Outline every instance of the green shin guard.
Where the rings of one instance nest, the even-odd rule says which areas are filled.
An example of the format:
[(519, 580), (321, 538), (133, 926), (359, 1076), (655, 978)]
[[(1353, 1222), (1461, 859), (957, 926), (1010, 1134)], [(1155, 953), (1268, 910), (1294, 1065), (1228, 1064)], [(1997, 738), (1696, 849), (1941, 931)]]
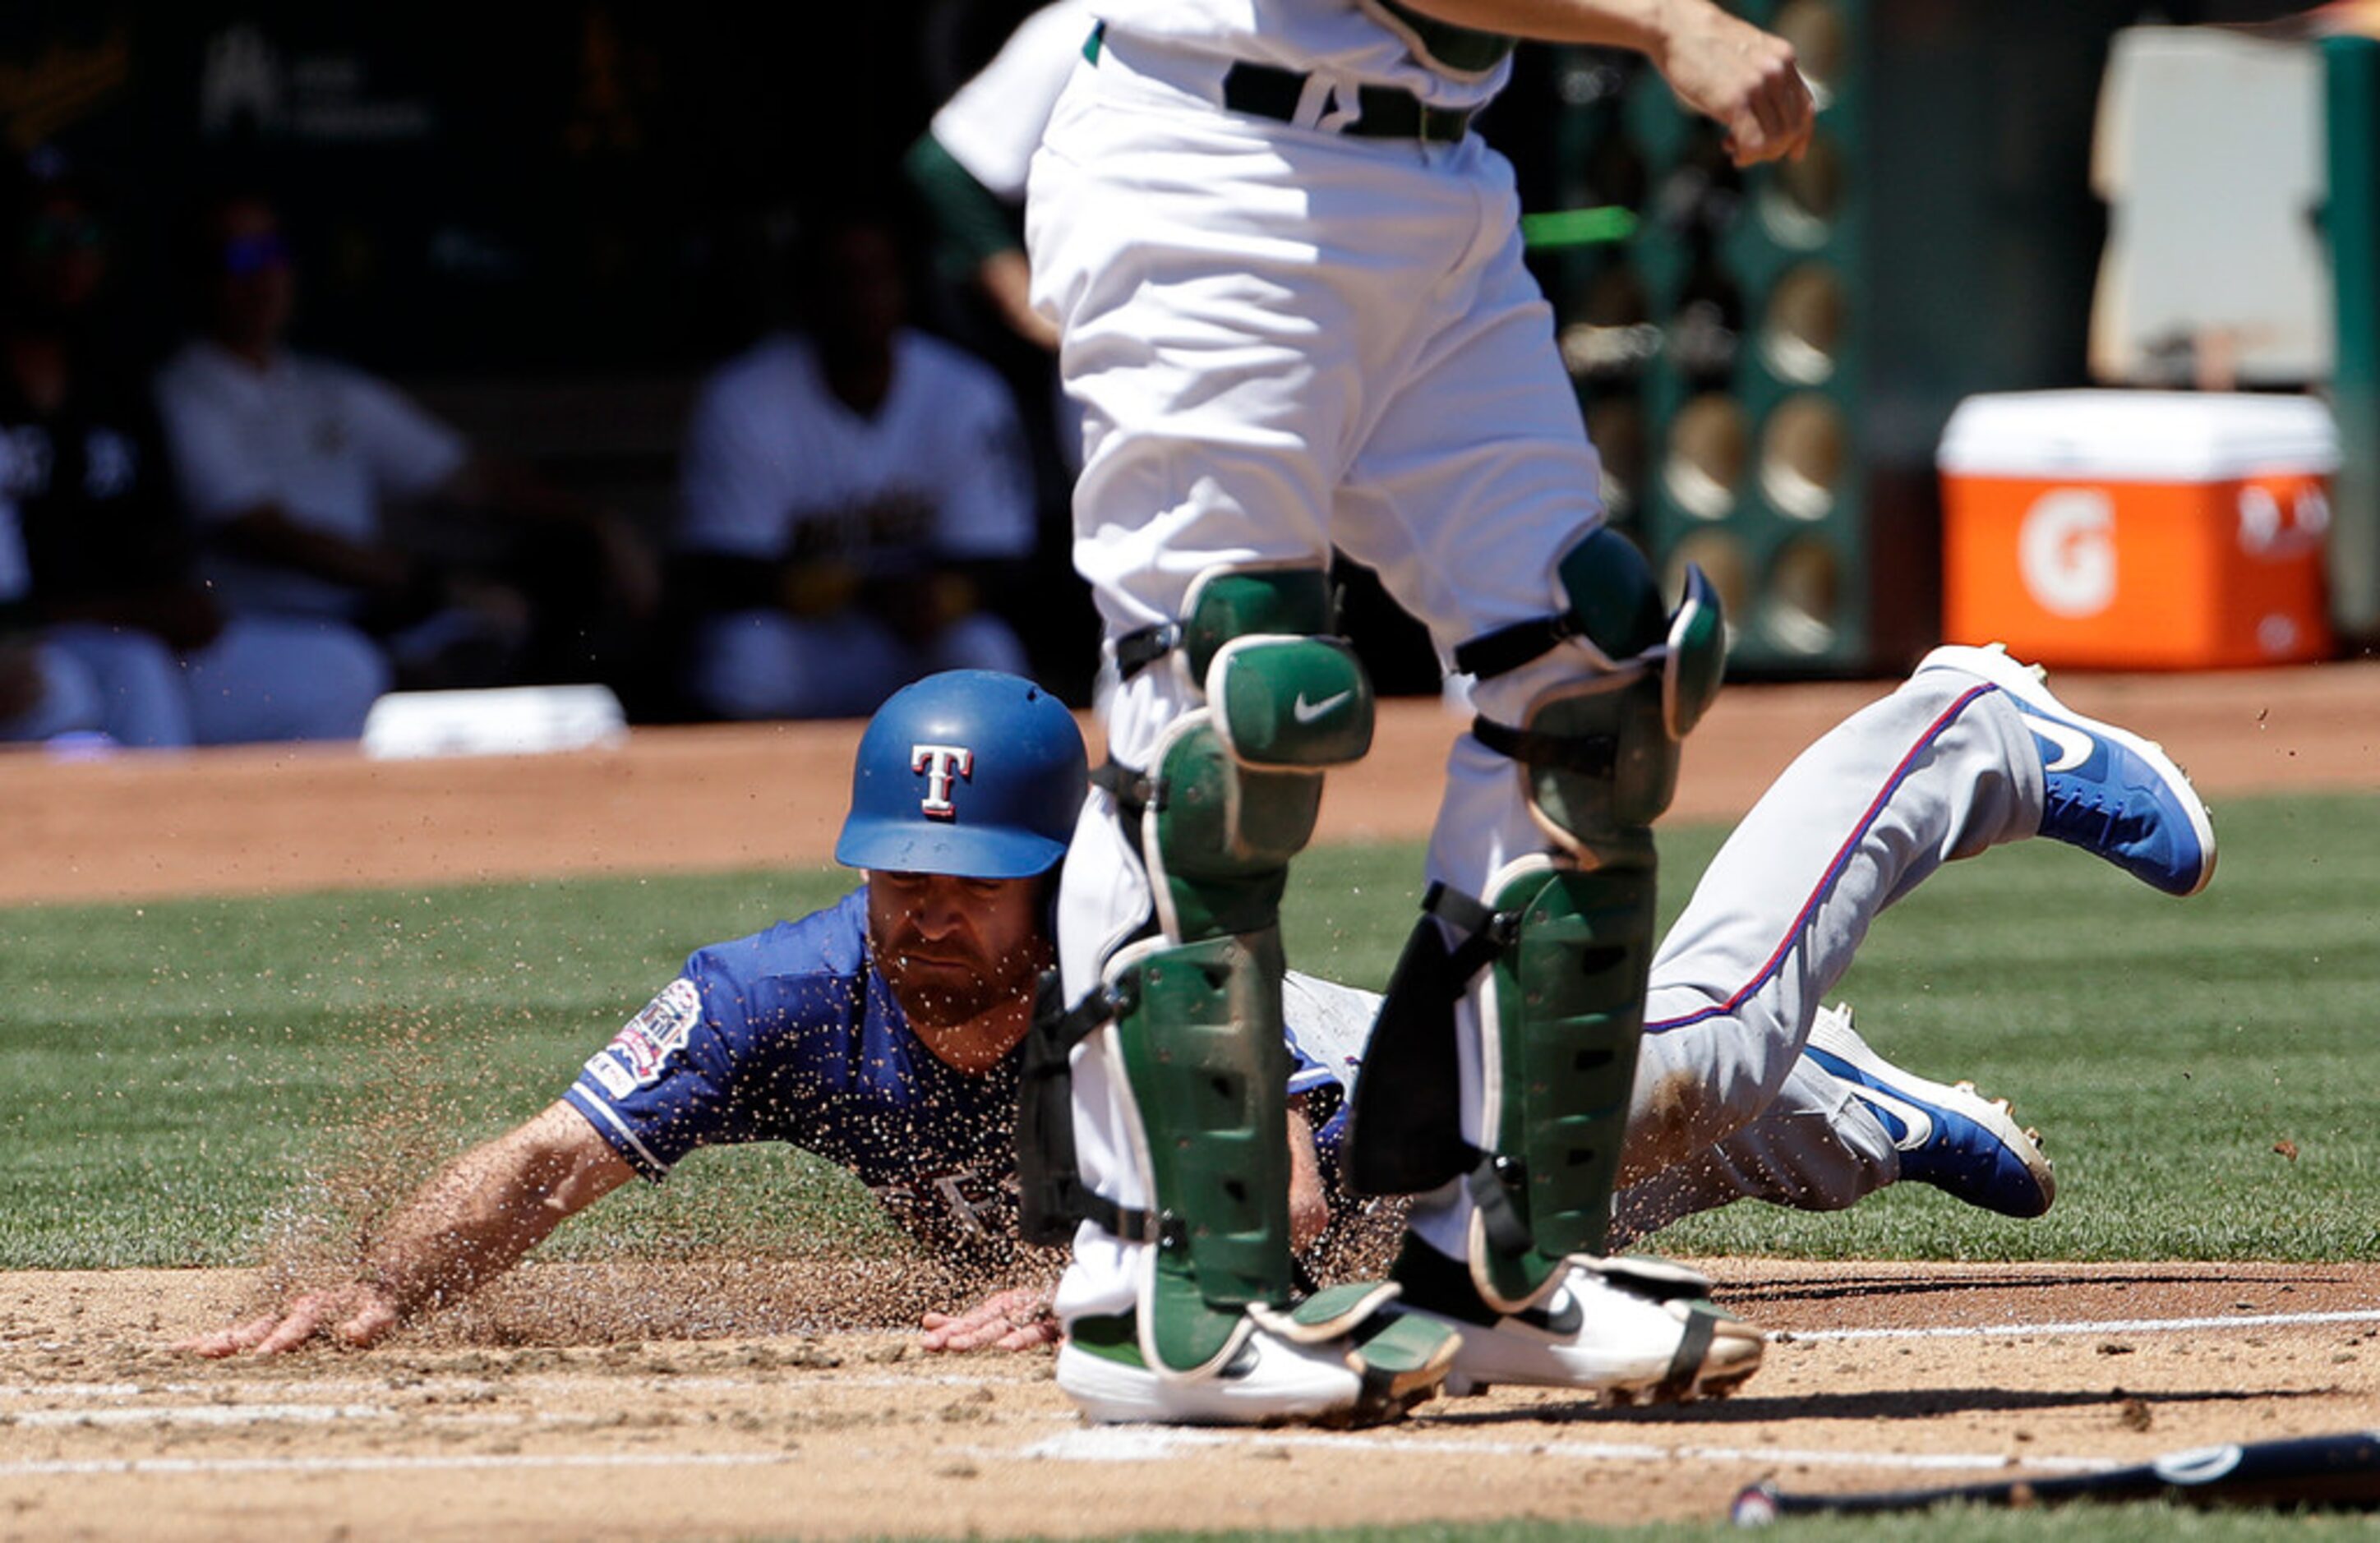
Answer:
[[(1472, 729), (1478, 740), (1517, 762), (1526, 804), (1554, 854), (1507, 864), (1484, 903), (1435, 895), (1429, 906), (1469, 938), (1457, 947), (1419, 948), (1414, 977), (1451, 996), (1490, 959), (1492, 974), (1479, 995), (1484, 1063), (1482, 1138), (1489, 1147), (1466, 1179), (1475, 1207), (1470, 1251), (1474, 1284), (1492, 1309), (1523, 1311), (1556, 1279), (1565, 1256), (1603, 1253), (1633, 1091), (1655, 929), (1656, 856), (1650, 826), (1673, 798), (1681, 743), (1717, 695), (1724, 672), (1724, 627), (1717, 595), (1699, 570), (1689, 568), (1682, 602), (1666, 618), (1644, 558), (1615, 533), (1598, 529), (1566, 555), (1560, 571), (1565, 610), (1484, 635), (1456, 650), (1456, 663), (1488, 680), (1575, 641), (1593, 650), (1594, 668), (1537, 695), (1520, 728), (1479, 718)], [(1358, 1085), (1354, 1141), (1363, 1137), (1365, 1088)]]
[(1475, 1202), (1474, 1262), (1483, 1296), (1508, 1311), (1530, 1300), (1572, 1253), (1601, 1254), (1629, 1112), (1655, 930), (1656, 856), (1650, 825), (1673, 796), (1678, 757), (1665, 717), (1661, 676), (1641, 670), (1591, 679), (1540, 699), (1516, 746), (1532, 815), (1560, 849), (1561, 857), (1508, 867), (1489, 902), (1494, 912), (1513, 917), (1514, 940), (1494, 966), (1491, 1066), (1493, 1157), (1471, 1179)]
[(1208, 705), (1180, 719), (1158, 743), (1140, 838), (1164, 936), (1124, 956), (1113, 973), (1120, 1051), (1140, 1124), (1151, 1192), (1159, 1210), (1156, 1255), (1139, 1332), (1141, 1350), (1160, 1370), (1194, 1377), (1220, 1371), (1253, 1322), (1294, 1337), (1287, 1313), (1294, 1294), (1289, 1221), (1289, 1168), (1279, 910), (1291, 858), (1311, 840), (1325, 768), (1359, 758), (1370, 744), (1373, 699), (1354, 653), (1334, 639), (1271, 634), (1234, 635), (1257, 616), (1302, 620), (1318, 575), (1220, 576), (1201, 589), (1185, 628), (1184, 650), (1201, 670)]
[(1518, 1311), (1535, 1299), (1569, 1255), (1603, 1253), (1634, 1078), (1654, 925), (1654, 874), (1649, 865), (1584, 872), (1541, 860), (1508, 868), (1493, 901), (1495, 910), (1519, 918), (1514, 943), (1497, 959), (1487, 1003), (1495, 1022), (1483, 1026), (1494, 1154), (1473, 1172), (1475, 1278), (1484, 1298), (1502, 1311)]
[(1285, 1306), (1292, 1298), (1285, 1090), (1289, 1060), (1281, 1030), (1281, 964), (1276, 937), (1268, 933), (1157, 948), (1124, 966), (1115, 981), (1121, 1053), (1140, 1122), (1159, 1214), (1153, 1290), (1141, 1332), (1144, 1353), (1167, 1371), (1189, 1374), (1213, 1369), (1229, 1356), (1249, 1306)]

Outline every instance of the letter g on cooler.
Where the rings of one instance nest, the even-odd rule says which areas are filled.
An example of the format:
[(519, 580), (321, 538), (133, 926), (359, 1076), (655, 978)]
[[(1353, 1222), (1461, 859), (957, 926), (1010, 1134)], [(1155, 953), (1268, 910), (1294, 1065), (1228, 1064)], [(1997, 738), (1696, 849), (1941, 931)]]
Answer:
[(2043, 609), (2062, 617), (2085, 617), (2106, 611), (2116, 598), (2118, 578), (2114, 504), (2107, 493), (2096, 489), (2067, 488), (2046, 493), (2026, 511), (2019, 536), (2020, 570), (2027, 591)]

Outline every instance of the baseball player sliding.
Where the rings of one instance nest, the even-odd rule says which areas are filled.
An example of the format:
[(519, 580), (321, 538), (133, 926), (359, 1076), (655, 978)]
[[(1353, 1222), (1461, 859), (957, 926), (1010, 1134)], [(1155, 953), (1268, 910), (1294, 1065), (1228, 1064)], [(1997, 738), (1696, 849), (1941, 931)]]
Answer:
[[(868, 870), (866, 884), (834, 907), (693, 954), (685, 970), (592, 1058), (561, 1101), (442, 1170), (379, 1227), (354, 1282), (295, 1297), (252, 1320), (183, 1343), (200, 1355), (284, 1352), (321, 1338), (363, 1345), (508, 1269), (565, 1219), (638, 1174), (656, 1181), (698, 1146), (779, 1138), (821, 1153), (855, 1171), (921, 1242), (991, 1264), (1014, 1237), (1015, 1122), (1036, 970), (1049, 958), (1048, 882), (1084, 793), (1085, 754), (1070, 717), (1027, 681), (987, 672), (933, 675), (891, 698), (863, 735), (838, 857)], [(1640, 1119), (1617, 1226), (1638, 1236), (1688, 1213), (1749, 1197), (1804, 1209), (1835, 1209), (1903, 1178), (2010, 1215), (2040, 1214), (2054, 1196), (2047, 1162), (2000, 1105), (1891, 1067), (1819, 1002), (1874, 916), (1943, 859), (2038, 831), (2092, 847), (2171, 891), (2202, 885), (2214, 862), (2210, 833), (2181, 777), (2150, 746), (2062, 710), (2032, 677), (1994, 652), (1947, 650), (1900, 691), (1833, 730), (1789, 770), (1727, 844), (1656, 966), (1659, 1072), (1640, 1078), (1640, 1106), (1667, 1099), (1683, 1112), (1676, 1126)], [(1320, 1097), (1354, 1073), (1378, 997), (1292, 976), (1284, 1101)], [(927, 1349), (1033, 1348), (1055, 1338), (1048, 1288), (1027, 1284), (925, 1322)], [(1340, 1151), (1335, 1123), (1315, 1142), (1294, 1114), (1283, 1117), (1292, 1166), (1293, 1245), (1322, 1233)], [(1659, 1150), (1694, 1127), (1731, 1132), (1684, 1163), (1661, 1167)], [(2042, 771), (2034, 734), (2056, 735), (2055, 773)]]
[[(683, 971), (591, 1058), (559, 1102), (450, 1164), (375, 1230), (365, 1266), (350, 1284), (300, 1295), (252, 1321), (185, 1343), (201, 1355), (287, 1350), (320, 1336), (369, 1344), (419, 1309), (459, 1297), (513, 1265), (563, 1221), (637, 1175), (657, 1182), (701, 1146), (781, 1139), (832, 1160), (867, 1183), (895, 1221), (941, 1255), (988, 1268), (1004, 1264), (1015, 1240), (1014, 1128), (1021, 1054), (1038, 976), (1053, 957), (1047, 917), (1052, 873), (1075, 825), (1086, 784), (1086, 750), (1071, 714), (1028, 680), (992, 672), (963, 671), (934, 675), (895, 693), (868, 723), (855, 761), (852, 803), (835, 849), (839, 861), (868, 870), (867, 882), (833, 907), (692, 954)], [(1320, 1051), (1291, 1050), (1283, 1098), (1296, 1101), (1355, 1062), (1371, 1000), (1319, 981), (1300, 983), (1300, 1022)], [(929, 1349), (1044, 1343), (1045, 1290), (999, 1293), (970, 1312), (928, 1319)], [(1310, 1135), (1294, 1112), (1301, 1243), (1319, 1234), (1326, 1214)]]
[[(1714, 593), (1697, 573), (1672, 611), (1638, 553), (1601, 524), (1597, 466), (1522, 249), (1512, 169), (1468, 126), (1508, 77), (1513, 34), (1640, 50), (1686, 103), (1718, 121), (1740, 164), (1801, 153), (1814, 113), (1790, 46), (1702, 0), (1104, 0), (1029, 174), (1027, 235), (1036, 304), (1061, 330), (1061, 371), (1086, 419), (1074, 552), (1103, 615), (1110, 751), (1063, 869), (1058, 936), (1066, 1014), (1044, 1056), (1071, 1055), (1077, 1229), (1056, 1306), (1066, 1326), (1057, 1379), (1093, 1419), (1220, 1423), (1388, 1418), (1440, 1386), (1511, 1380), (1678, 1398), (1736, 1387), (1759, 1365), (1760, 1334), (1700, 1300), (1696, 1280), (1607, 1257), (1615, 1189), (1737, 1131), (1791, 1080), (1823, 978), (1857, 930), (1814, 931), (1832, 904), (1878, 905), (1936, 857), (2019, 832), (2038, 816), (2039, 762), (1999, 777), (1990, 814), (1960, 804), (1952, 845), (1875, 853), (1885, 883), (1753, 852), (1685, 931), (1711, 969), (1661, 980), (1645, 1024), (1654, 913), (1652, 821), (1670, 803), (1681, 744), (1719, 686), (1724, 634)], [(1308, 840), (1325, 771), (1367, 750), (1372, 689), (1333, 626), (1324, 569), (1335, 546), (1370, 567), (1475, 687), (1476, 721), (1452, 751), (1427, 860), (1428, 891), (1355, 1089), (1346, 1171), (1358, 1190), (1417, 1195), (1390, 1282), (1294, 1298), (1283, 1129), (1278, 906), (1289, 864)], [(1746, 905), (1797, 883), (1814, 908), (1737, 968), (1709, 941)], [(1990, 710), (1950, 722), (2023, 747), (2013, 722)]]

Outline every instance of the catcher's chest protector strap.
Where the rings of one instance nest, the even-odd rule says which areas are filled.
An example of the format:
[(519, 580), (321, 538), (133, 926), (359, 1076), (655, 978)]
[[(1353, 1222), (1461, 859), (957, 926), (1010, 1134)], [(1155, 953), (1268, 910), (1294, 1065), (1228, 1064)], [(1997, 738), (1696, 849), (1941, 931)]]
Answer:
[[(1519, 917), (1498, 913), (1441, 881), (1431, 886), (1387, 989), (1358, 1073), (1349, 1109), (1343, 1174), (1350, 1190), (1362, 1195), (1405, 1195), (1428, 1191), (1473, 1169), (1483, 1157), (1461, 1134), (1458, 1051), (1452, 1008), (1476, 973), (1512, 944)], [(1451, 949), (1436, 918), (1442, 918), (1463, 936)]]
[(1116, 1002), (1106, 988), (1096, 988), (1071, 1009), (1064, 1006), (1057, 970), (1040, 976), (1033, 1022), (1025, 1041), (1016, 1135), (1021, 1198), (1019, 1234), (1029, 1244), (1058, 1246), (1071, 1241), (1077, 1224), (1087, 1219), (1115, 1236), (1135, 1241), (1158, 1242), (1160, 1229), (1153, 1213), (1121, 1206), (1089, 1190), (1080, 1180), (1073, 1135), (1071, 1051), (1092, 1033), (1113, 1019)]

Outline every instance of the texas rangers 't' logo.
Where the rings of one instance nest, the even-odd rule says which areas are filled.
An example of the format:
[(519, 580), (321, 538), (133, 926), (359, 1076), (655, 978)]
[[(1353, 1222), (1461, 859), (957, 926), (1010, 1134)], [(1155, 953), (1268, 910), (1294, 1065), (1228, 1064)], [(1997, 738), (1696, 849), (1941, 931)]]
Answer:
[(926, 775), (928, 788), (920, 806), (923, 814), (939, 819), (954, 819), (956, 809), (951, 798), (953, 779), (971, 779), (973, 756), (968, 747), (940, 745), (913, 745), (911, 771)]

